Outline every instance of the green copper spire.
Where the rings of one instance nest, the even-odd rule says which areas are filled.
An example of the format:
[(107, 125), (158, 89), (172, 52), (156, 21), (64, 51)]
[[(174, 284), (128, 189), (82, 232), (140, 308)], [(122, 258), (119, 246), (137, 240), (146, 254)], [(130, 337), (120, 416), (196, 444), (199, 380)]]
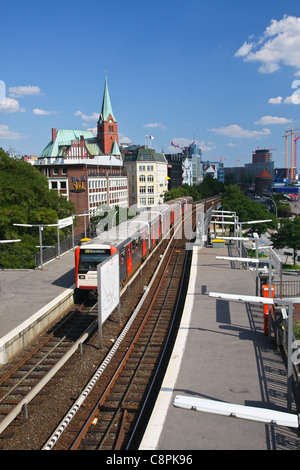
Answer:
[(100, 116), (103, 121), (107, 121), (110, 114), (114, 121), (116, 121), (114, 116), (113, 113), (110, 98), (107, 83), (107, 77), (105, 77), (105, 85), (103, 99), (101, 112)]

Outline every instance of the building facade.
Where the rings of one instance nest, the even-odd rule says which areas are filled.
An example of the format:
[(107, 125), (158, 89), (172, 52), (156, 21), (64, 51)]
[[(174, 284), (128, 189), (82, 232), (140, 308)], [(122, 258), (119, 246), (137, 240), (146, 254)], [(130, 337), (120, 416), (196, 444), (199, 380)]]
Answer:
[(167, 154), (166, 157), (169, 167), (168, 174), (170, 178), (169, 185), (169, 189), (179, 186), (183, 184), (187, 184), (191, 186), (199, 184), (203, 181), (203, 166), (201, 162), (202, 153), (200, 147), (194, 142), (187, 147), (183, 148), (182, 153)]
[(274, 178), (274, 163), (272, 160), (272, 153), (267, 149), (257, 149), (252, 155), (252, 163), (245, 164), (245, 174), (251, 175), (255, 178), (264, 170), (268, 172), (272, 179)]
[(183, 184), (183, 161), (182, 154), (166, 154), (165, 156), (167, 160), (168, 164), (168, 190), (179, 187)]
[(200, 184), (203, 180), (203, 167), (201, 163), (202, 152), (199, 146), (194, 142), (186, 148), (184, 148), (183, 153), (186, 157), (183, 163), (183, 183), (186, 183), (190, 185), (195, 185)]
[(168, 187), (168, 163), (164, 155), (156, 153), (153, 149), (149, 149), (144, 147), (140, 147), (134, 152), (128, 152), (124, 154), (123, 159), (124, 166), (128, 174), (129, 198), (129, 204), (132, 205), (136, 204), (138, 208), (144, 208), (159, 204), (164, 201), (164, 194)]
[[(52, 129), (51, 140), (41, 153), (35, 165), (48, 179), (49, 188), (66, 197), (74, 203), (77, 214), (87, 214), (87, 223), (96, 214), (98, 206), (106, 204), (113, 206), (129, 207), (128, 181), (127, 172), (123, 165), (123, 162), (119, 148), (118, 127), (113, 113), (106, 79), (101, 111), (98, 120), (96, 137), (91, 130), (78, 130)], [(80, 217), (75, 233), (81, 232), (84, 227), (84, 217)]]

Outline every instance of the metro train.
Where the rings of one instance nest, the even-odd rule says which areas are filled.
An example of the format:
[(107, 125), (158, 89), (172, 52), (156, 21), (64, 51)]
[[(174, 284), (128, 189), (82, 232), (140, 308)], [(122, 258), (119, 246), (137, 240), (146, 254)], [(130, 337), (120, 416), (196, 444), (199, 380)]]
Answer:
[(177, 199), (141, 212), (135, 217), (107, 231), (103, 232), (98, 236), (85, 242), (80, 246), (75, 249), (75, 285), (77, 289), (90, 291), (95, 294), (97, 290), (97, 265), (115, 253), (119, 251), (120, 275), (120, 284), (124, 285), (157, 244), (168, 232), (171, 226), (184, 214), (192, 210), (193, 202), (193, 197), (187, 197)]

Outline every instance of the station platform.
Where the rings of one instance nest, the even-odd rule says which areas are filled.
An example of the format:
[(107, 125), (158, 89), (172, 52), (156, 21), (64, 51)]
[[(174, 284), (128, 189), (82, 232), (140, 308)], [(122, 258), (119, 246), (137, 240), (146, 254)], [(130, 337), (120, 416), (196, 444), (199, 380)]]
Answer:
[(182, 408), (173, 405), (176, 395), (213, 400), (245, 406), (249, 406), (298, 414), (293, 400), (292, 410), (287, 410), (287, 374), (281, 355), (277, 352), (275, 344), (264, 334), (263, 305), (235, 302), (209, 297), (209, 293), (213, 292), (255, 296), (255, 271), (240, 269), (239, 263), (226, 260), (216, 260), (216, 256), (237, 256), (228, 253), (228, 246), (222, 248), (194, 247), (188, 291), (181, 323), (168, 368), (149, 423), (140, 444), (139, 450), (157, 451), (164, 450), (298, 450), (299, 435), (296, 428), (268, 424)]
[[(141, 450), (298, 450), (299, 435), (296, 429), (233, 418), (178, 408), (172, 404), (176, 395), (184, 395), (287, 412), (287, 380), (285, 366), (273, 343), (264, 334), (263, 307), (258, 304), (243, 304), (209, 297), (209, 292), (255, 295), (255, 271), (240, 269), (239, 263), (226, 260), (216, 260), (216, 256), (229, 256), (227, 245), (223, 248), (194, 247), (188, 292), (179, 332), (165, 377), (149, 423), (140, 445)], [(10, 360), (6, 353), (6, 346), (26, 329), (30, 330), (33, 322), (41, 323), (41, 319), (60, 303), (66, 308), (65, 298), (71, 302), (74, 291), (74, 252), (70, 251), (44, 265), (44, 270), (26, 270), (0, 271), (0, 364)], [(295, 403), (292, 410), (296, 412)], [(22, 337), (20, 343), (25, 344)]]
[[(37, 331), (32, 326), (35, 322), (38, 328), (44, 328), (49, 323), (56, 320), (56, 314), (60, 315), (60, 309), (65, 310), (72, 304), (75, 285), (74, 251), (72, 250), (63, 254), (58, 258), (52, 260), (43, 265), (43, 270), (0, 270), (0, 364), (4, 364), (23, 347), (29, 343)], [(23, 333), (27, 332), (26, 339)]]

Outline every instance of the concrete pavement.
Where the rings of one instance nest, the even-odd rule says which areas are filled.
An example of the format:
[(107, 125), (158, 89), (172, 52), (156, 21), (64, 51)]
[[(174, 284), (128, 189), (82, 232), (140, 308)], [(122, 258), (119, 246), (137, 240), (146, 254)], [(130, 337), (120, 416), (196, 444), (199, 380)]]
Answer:
[[(281, 356), (277, 351), (274, 344), (264, 335), (263, 316), (263, 307), (258, 304), (238, 303), (208, 297), (210, 291), (235, 294), (255, 295), (255, 272), (239, 269), (239, 265), (229, 261), (215, 260), (215, 256), (228, 256), (227, 247), (217, 249), (206, 247), (194, 252), (188, 293), (181, 324), (167, 372), (148, 426), (140, 446), (140, 450), (262, 450), (297, 449), (298, 436), (296, 431), (285, 427), (269, 425), (257, 422), (230, 418), (213, 414), (182, 409), (173, 407), (173, 401), (176, 395), (184, 395), (287, 412), (287, 385), (286, 372)], [(294, 403), (292, 412), (296, 412)]]

